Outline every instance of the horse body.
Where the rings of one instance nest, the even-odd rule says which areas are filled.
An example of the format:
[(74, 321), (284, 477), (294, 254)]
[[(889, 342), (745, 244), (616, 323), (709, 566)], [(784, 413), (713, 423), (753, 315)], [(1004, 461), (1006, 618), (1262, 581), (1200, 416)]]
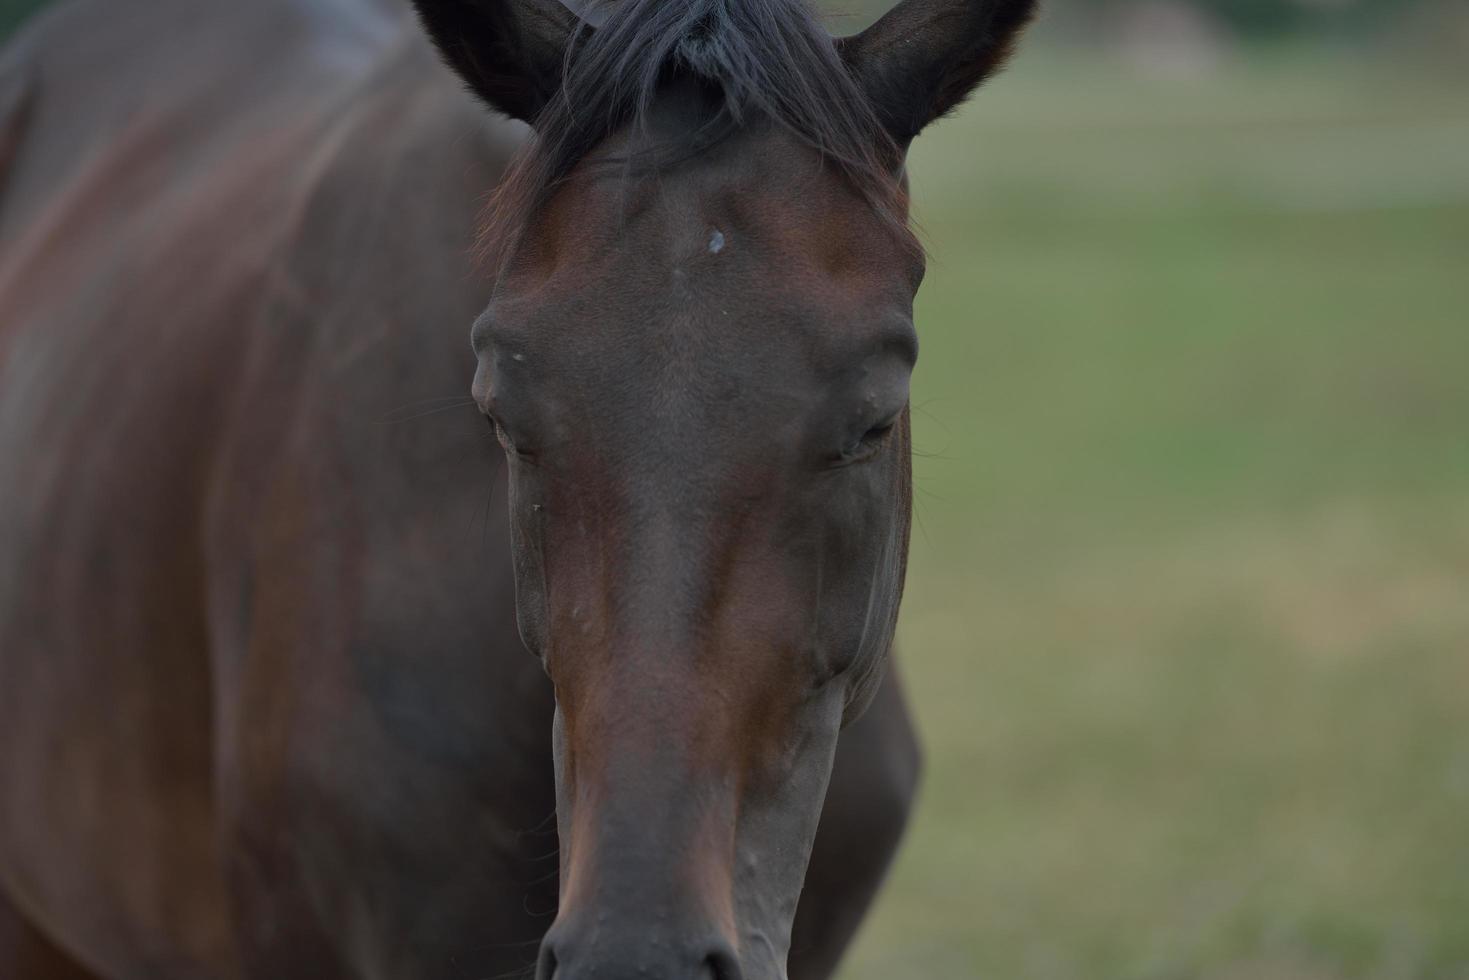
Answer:
[[(547, 685), (515, 634), (502, 509), (487, 501), (500, 462), (471, 408), (428, 413), (463, 393), (473, 364), (463, 329), (486, 298), (466, 259), (478, 197), (491, 187), (520, 133), (475, 111), (403, 15), (347, 4), (200, 4), (185, 2), (63, 7), (14, 54), (35, 77), (28, 132), (6, 193), (0, 407), (0, 876), (13, 904), (104, 977), (197, 977), (349, 975), (447, 975), (448, 934), (507, 959), (505, 944), (533, 942), (555, 899)], [(108, 88), (81, 81), (96, 62), (108, 65)]]

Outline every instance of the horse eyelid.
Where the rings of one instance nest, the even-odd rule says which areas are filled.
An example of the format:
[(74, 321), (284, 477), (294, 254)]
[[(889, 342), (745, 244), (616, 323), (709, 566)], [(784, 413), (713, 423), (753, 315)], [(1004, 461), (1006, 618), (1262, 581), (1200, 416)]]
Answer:
[(834, 461), (834, 465), (841, 466), (864, 461), (876, 453), (892, 434), (897, 425), (898, 417), (896, 416), (868, 429), (858, 440), (842, 450)]

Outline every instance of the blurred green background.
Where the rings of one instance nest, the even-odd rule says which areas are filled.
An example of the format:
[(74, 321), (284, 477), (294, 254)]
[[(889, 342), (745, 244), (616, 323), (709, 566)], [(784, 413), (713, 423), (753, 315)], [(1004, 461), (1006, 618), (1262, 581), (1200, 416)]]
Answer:
[(1009, 71), (915, 145), (911, 179), (931, 261), (918, 315), (923, 348), (914, 388), (918, 524), (899, 640), (929, 759), (920, 807), (893, 876), (843, 975), (846, 980), (904, 977), (1000, 980), (1446, 980), (1469, 977), (1469, 39), (1464, 6), (1311, 5), (1263, 22), (1214, 15), (1264, 9), (1264, 4), (1056, 6)]
[[(1011, 70), (917, 144), (911, 169), (918, 218), (932, 256), (918, 314), (924, 349), (915, 384), (918, 514), (901, 639), (904, 665), (929, 761), (920, 809), (889, 885), (844, 970), (844, 980), (1347, 980), (1469, 979), (1469, 4), (1398, 0), (1229, 0), (1055, 3)], [(0, 0), (0, 30), (32, 1)], [(872, 12), (859, 2), (840, 23), (858, 24)]]
[(47, 4), (51, 0), (0, 0), (0, 42), (4, 41), (14, 29), (20, 25), (30, 14)]

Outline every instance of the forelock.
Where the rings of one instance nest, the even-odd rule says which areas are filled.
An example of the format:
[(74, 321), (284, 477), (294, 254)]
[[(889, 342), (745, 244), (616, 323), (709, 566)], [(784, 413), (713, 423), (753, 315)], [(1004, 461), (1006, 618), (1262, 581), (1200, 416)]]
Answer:
[(603, 0), (588, 11), (587, 19), (601, 26), (584, 26), (568, 47), (560, 90), (532, 126), (536, 135), (510, 169), (493, 197), (482, 244), (498, 266), (519, 237), (527, 220), (585, 156), (619, 128), (642, 124), (660, 87), (677, 76), (694, 77), (719, 91), (719, 118), (687, 136), (686, 144), (669, 152), (670, 158), (685, 159), (755, 118), (769, 119), (818, 152), (907, 240), (906, 203), (897, 170), (901, 155), (881, 126), (867, 98), (842, 61), (834, 43), (806, 0)]

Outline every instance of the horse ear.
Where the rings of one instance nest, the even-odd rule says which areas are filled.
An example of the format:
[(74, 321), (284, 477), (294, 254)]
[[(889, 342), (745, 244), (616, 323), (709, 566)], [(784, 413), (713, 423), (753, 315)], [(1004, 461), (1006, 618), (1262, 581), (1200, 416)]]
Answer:
[(583, 21), (559, 0), (412, 0), (425, 29), (448, 64), (468, 85), (473, 92), (495, 109), (517, 119), (532, 123), (560, 87), (566, 53)]
[(926, 125), (957, 107), (983, 81), (1003, 66), (1023, 29), (1035, 15), (1038, 0), (903, 0), (864, 32), (837, 41), (843, 59), (866, 92), (881, 122), (900, 145), (906, 146)]

